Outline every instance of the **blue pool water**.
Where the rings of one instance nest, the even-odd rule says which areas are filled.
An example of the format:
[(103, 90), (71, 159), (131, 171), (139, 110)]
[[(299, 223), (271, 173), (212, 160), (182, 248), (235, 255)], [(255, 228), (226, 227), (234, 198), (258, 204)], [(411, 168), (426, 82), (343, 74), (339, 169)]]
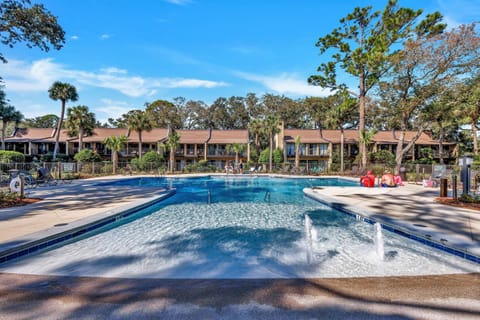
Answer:
[(286, 179), (249, 176), (244, 178), (232, 177), (217, 177), (178, 179), (156, 178), (127, 179), (110, 183), (120, 188), (170, 186), (177, 188), (177, 194), (170, 198), (139, 212), (130, 218), (76, 241), (1, 265), (0, 271), (22, 273), (85, 276), (159, 278), (273, 278), (344, 277), (435, 274), (470, 272), (480, 272), (479, 266), (389, 232), (376, 230), (373, 226), (323, 205), (304, 196), (302, 191), (304, 187), (336, 185), (357, 185), (357, 183), (339, 179)]

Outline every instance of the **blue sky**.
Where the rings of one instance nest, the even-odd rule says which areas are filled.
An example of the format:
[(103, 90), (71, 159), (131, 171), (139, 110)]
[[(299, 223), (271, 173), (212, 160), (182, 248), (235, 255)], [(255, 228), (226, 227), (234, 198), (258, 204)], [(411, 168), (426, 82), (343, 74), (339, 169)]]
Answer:
[[(286, 0), (136, 0), (54, 0), (34, 1), (42, 3), (55, 15), (66, 32), (66, 45), (59, 51), (44, 52), (36, 48), (29, 49), (22, 43), (12, 49), (2, 46), (0, 50), (10, 62), (0, 66), (0, 76), (4, 77), (7, 95), (12, 104), (28, 118), (60, 112), (60, 102), (48, 99), (48, 89), (54, 81), (68, 82), (77, 88), (79, 101), (71, 102), (66, 106), (87, 105), (96, 115), (98, 120), (103, 121), (110, 117), (116, 118), (133, 109), (144, 109), (144, 103), (162, 99), (171, 101), (180, 96), (190, 100), (201, 100), (210, 105), (217, 97), (244, 96), (251, 91), (259, 96), (270, 93), (296, 98), (327, 95), (329, 91), (307, 85), (307, 79), (322, 61), (330, 56), (321, 57), (314, 43), (339, 25), (338, 21), (357, 6), (373, 5), (377, 9), (382, 9), (388, 0), (354, 1)], [(450, 27), (480, 19), (480, 0), (427, 0), (421, 1), (399, 0), (400, 5), (417, 9), (422, 8), (427, 12), (440, 11)]]

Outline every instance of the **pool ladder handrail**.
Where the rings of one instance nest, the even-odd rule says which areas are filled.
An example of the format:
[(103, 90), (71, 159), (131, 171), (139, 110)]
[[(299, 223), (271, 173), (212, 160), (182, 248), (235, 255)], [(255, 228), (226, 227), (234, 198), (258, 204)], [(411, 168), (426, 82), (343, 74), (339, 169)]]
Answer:
[(268, 190), (265, 194), (264, 199), (264, 201), (267, 201), (270, 205), (270, 193)]

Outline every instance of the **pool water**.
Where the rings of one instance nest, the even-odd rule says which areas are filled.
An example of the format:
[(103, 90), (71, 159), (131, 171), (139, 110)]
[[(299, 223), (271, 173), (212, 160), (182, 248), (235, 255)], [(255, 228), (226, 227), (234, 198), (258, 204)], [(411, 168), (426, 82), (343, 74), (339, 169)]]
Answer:
[(358, 185), (347, 180), (335, 179), (284, 179), (251, 176), (246, 178), (220, 177), (185, 179), (130, 179), (114, 182), (118, 187), (171, 186), (178, 188), (176, 195), (140, 212), (133, 217), (71, 243), (1, 265), (0, 271), (34, 274), (143, 278), (298, 278), (444, 274), (449, 273), (480, 272), (480, 266), (375, 227), (371, 225), (305, 197), (302, 191), (303, 187), (337, 185)]

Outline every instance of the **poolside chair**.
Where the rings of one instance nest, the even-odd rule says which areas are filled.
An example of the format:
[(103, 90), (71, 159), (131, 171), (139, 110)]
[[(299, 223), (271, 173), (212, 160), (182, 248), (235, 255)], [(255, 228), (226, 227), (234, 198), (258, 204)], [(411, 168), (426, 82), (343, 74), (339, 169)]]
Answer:
[(57, 183), (56, 179), (52, 176), (49, 170), (43, 167), (41, 167), (37, 169), (37, 178), (35, 181), (37, 186), (42, 185), (40, 184), (49, 185), (56, 185)]

